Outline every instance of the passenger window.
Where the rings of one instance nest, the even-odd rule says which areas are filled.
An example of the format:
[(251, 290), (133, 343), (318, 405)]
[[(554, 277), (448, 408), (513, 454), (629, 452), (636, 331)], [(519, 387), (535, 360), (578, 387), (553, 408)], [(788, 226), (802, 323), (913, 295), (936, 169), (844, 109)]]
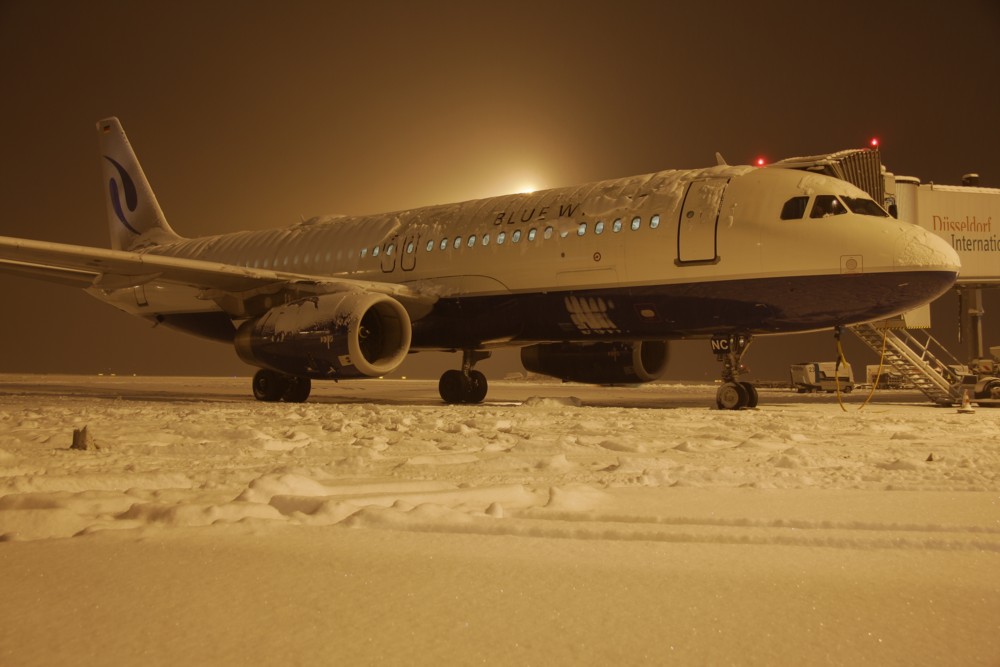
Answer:
[(474, 247), (476, 243), (476, 238), (477, 238), (475, 234), (471, 235), (470, 235), (467, 242), (467, 246), (470, 248)]
[(485, 246), (489, 245), (490, 239), (490, 235), (487, 233), (483, 235), (482, 240), (482, 245)]
[(394, 250), (394, 244), (390, 244), (387, 248), (385, 252), (386, 256), (390, 256), (393, 254)]
[(517, 243), (520, 239), (522, 234), (521, 230), (515, 230), (512, 235), (511, 239), (512, 243)]
[(810, 214), (810, 218), (820, 218), (843, 214), (847, 212), (843, 204), (833, 195), (817, 195)]
[(620, 232), (622, 228), (622, 222), (621, 218), (616, 218), (613, 223), (612, 230), (615, 233)]
[(496, 241), (498, 245), (502, 245), (505, 241), (506, 237), (506, 233), (502, 231), (498, 233)]
[(554, 231), (553, 227), (549, 226), (550, 227), (546, 227), (543, 233), (543, 237), (546, 239), (550, 239), (552, 236)]
[(410, 241), (406, 247), (406, 252), (407, 254), (411, 254), (414, 252), (415, 246), (414, 242)]
[(372, 257), (377, 257), (379, 254), (380, 249), (379, 246), (374, 246), (372, 252)]
[(801, 219), (805, 214), (809, 198), (808, 196), (798, 196), (792, 198), (785, 202), (782, 209), (780, 218), (783, 220), (790, 220)]
[(634, 231), (639, 229), (641, 225), (641, 218), (637, 216), (632, 219), (631, 225), (631, 229)]
[(366, 257), (367, 253), (367, 248), (365, 247), (366, 248), (362, 248), (359, 254), (359, 257), (362, 258), (362, 259)]
[(535, 228), (533, 228), (529, 230), (527, 238), (528, 241), (533, 241), (535, 238), (537, 233)]
[(603, 221), (599, 221), (595, 224), (594, 233), (597, 234), (602, 234), (604, 230), (604, 223)]
[(462, 238), (461, 236), (457, 236), (454, 241), (453, 246), (454, 249), (459, 249), (461, 246), (462, 242)]
[(442, 251), (446, 249), (448, 244), (448, 238), (446, 237), (440, 241), (440, 245), (439, 247)]
[(432, 251), (434, 246), (434, 241), (432, 240), (427, 241), (426, 250), (428, 252)]
[(650, 220), (650, 228), (655, 229), (659, 226), (660, 220), (660, 214), (654, 214)]
[(587, 226), (588, 226), (586, 222), (581, 222), (578, 227), (577, 231), (577, 235), (579, 236), (583, 236), (585, 235), (587, 230)]

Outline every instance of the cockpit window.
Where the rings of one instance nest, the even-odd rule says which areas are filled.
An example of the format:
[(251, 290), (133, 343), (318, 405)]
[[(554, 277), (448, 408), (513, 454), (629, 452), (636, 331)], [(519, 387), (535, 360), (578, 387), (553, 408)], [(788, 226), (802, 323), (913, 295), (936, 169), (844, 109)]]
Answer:
[(800, 219), (804, 217), (809, 198), (808, 196), (797, 196), (786, 201), (782, 209), (780, 218), (783, 220), (789, 220)]
[(843, 196), (843, 200), (851, 211), (856, 214), (878, 217), (889, 217), (888, 213), (873, 200), (865, 198), (855, 198)]
[(847, 210), (837, 197), (833, 195), (817, 195), (810, 214), (810, 218), (820, 218), (842, 214), (846, 214)]

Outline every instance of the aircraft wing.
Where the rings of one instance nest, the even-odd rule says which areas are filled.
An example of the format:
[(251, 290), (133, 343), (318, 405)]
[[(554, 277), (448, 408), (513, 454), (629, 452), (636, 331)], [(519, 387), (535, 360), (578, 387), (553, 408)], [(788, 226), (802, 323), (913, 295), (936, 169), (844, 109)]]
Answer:
[(386, 294), (399, 300), (414, 319), (427, 312), (436, 300), (435, 296), (422, 293), (404, 285), (265, 270), (215, 262), (7, 237), (0, 237), (0, 273), (29, 277), (71, 286), (112, 290), (134, 287), (154, 281), (193, 287), (202, 291), (200, 298), (216, 301), (222, 309), (234, 317), (245, 317), (258, 314), (259, 295), (274, 295), (284, 292), (293, 297), (345, 291), (362, 291)]

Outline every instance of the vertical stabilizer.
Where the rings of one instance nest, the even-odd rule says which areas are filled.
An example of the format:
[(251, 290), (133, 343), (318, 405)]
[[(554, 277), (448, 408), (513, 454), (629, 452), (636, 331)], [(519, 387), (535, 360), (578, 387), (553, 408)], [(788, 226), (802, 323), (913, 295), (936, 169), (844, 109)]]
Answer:
[(98, 122), (97, 127), (99, 137), (108, 219), (112, 249), (130, 250), (145, 246), (164, 243), (179, 239), (168, 224), (118, 119), (111, 116)]

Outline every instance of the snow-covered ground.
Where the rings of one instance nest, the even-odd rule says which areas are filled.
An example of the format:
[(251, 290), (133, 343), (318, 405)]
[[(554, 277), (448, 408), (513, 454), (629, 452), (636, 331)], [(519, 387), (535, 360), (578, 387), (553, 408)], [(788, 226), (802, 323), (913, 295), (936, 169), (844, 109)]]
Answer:
[[(496, 381), (482, 406), (443, 406), (432, 382), (379, 380), (317, 386), (308, 404), (260, 404), (248, 398), (248, 379), (4, 376), (0, 386), (0, 665), (354, 664), (1000, 664), (1000, 409), (968, 414), (924, 404), (912, 393), (879, 394), (863, 411), (856, 392), (842, 410), (833, 397), (764, 390), (758, 410), (715, 411), (712, 386), (660, 385), (627, 389)], [(86, 425), (98, 450), (70, 450), (74, 430)]]

